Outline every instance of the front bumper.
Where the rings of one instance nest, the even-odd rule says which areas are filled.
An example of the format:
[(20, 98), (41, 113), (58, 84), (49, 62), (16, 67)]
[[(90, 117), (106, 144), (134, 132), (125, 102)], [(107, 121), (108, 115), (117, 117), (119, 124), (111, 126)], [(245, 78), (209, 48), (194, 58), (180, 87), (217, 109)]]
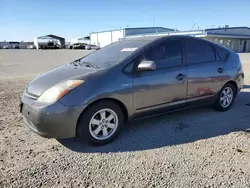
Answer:
[(85, 107), (79, 106), (81, 107), (68, 107), (59, 102), (46, 106), (40, 104), (35, 100), (28, 97), (24, 95), (21, 101), (21, 108), (20, 110), (23, 116), (24, 121), (27, 127), (34, 132), (39, 135), (48, 138), (70, 138), (75, 137), (76, 131), (76, 127), (78, 119)]

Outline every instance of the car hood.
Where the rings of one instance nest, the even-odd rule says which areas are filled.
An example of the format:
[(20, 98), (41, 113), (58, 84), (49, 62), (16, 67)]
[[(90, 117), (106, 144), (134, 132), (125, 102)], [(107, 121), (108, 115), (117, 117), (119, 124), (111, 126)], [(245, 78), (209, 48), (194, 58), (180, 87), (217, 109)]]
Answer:
[(40, 75), (30, 82), (28, 86), (26, 91), (30, 94), (38, 97), (39, 96), (44, 92), (50, 88), (58, 84), (63, 81), (70, 79), (82, 79), (90, 74), (98, 71), (98, 69), (87, 67), (84, 65), (80, 65), (76, 66), (72, 64), (66, 64), (50, 70), (44, 74)]

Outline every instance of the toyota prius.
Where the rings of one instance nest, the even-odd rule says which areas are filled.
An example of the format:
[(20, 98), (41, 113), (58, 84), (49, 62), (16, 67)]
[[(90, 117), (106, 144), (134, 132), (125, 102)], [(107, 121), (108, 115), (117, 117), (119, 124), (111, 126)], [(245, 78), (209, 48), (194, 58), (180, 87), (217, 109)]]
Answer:
[(55, 68), (33, 79), (27, 86), (21, 99), (20, 110), (27, 126), (38, 135), (49, 138), (66, 138), (79, 137), (85, 142), (92, 145), (104, 145), (114, 140), (128, 121), (129, 121), (175, 111), (208, 104), (217, 110), (224, 111), (230, 109), (235, 99), (243, 86), (244, 74), (241, 62), (238, 54), (226, 48), (203, 39), (186, 36), (159, 36), (155, 37), (140, 37), (121, 40), (93, 52), (86, 56)]

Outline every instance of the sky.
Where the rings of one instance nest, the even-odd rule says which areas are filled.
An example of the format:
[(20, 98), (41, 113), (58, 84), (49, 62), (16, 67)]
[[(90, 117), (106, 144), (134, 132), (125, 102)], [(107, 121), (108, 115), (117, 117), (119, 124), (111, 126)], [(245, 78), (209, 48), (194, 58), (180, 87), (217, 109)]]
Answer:
[(0, 41), (6, 40), (31, 41), (36, 37), (48, 34), (53, 34), (64, 37), (69, 41), (73, 38), (86, 36), (93, 32), (109, 30), (130, 27), (149, 27), (156, 26), (170, 28), (175, 28), (179, 30), (201, 29), (221, 26), (225, 25), (234, 26), (245, 26), (250, 27), (250, 0), (160, 0), (0, 0)]

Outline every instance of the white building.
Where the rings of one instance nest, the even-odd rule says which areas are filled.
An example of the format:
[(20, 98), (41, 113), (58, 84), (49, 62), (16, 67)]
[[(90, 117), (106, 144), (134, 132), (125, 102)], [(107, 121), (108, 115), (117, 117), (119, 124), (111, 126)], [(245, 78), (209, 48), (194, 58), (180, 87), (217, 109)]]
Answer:
[(170, 29), (162, 27), (143, 27), (139, 28), (127, 28), (115, 30), (105, 31), (98, 32), (94, 32), (90, 34), (90, 40), (92, 45), (96, 45), (100, 47), (103, 47), (117, 41), (122, 38), (124, 38), (128, 36), (142, 34), (150, 34), (155, 33), (170, 32), (175, 30), (171, 29)]

